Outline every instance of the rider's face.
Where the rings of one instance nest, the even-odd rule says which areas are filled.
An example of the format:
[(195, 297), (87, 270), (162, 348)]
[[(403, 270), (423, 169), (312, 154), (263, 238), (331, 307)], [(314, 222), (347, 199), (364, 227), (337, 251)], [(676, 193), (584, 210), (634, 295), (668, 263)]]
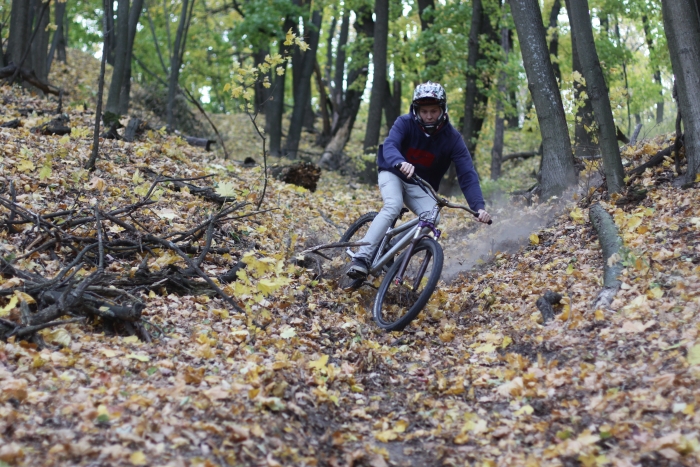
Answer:
[(419, 107), (419, 114), (421, 119), (427, 124), (431, 124), (436, 123), (441, 113), (441, 109), (439, 105), (423, 105)]

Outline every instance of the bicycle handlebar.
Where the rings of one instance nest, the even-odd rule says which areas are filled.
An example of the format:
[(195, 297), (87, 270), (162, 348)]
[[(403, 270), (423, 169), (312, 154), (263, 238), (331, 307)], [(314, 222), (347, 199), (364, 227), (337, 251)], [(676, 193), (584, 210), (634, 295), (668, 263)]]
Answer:
[[(430, 194), (435, 198), (438, 203), (444, 206), (452, 208), (462, 209), (473, 215), (475, 217), (479, 218), (479, 213), (473, 210), (467, 206), (454, 203), (451, 202), (437, 193), (435, 191), (429, 183), (414, 173), (411, 178), (416, 180), (420, 184), (429, 190)], [(492, 220), (489, 220), (487, 224), (490, 225), (492, 224)]]

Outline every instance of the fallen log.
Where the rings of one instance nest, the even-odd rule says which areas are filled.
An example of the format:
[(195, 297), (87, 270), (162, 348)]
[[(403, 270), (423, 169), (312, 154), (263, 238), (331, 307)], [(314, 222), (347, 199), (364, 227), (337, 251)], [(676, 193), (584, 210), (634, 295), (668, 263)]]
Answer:
[(216, 140), (213, 140), (205, 138), (201, 138), (190, 136), (185, 136), (184, 138), (191, 146), (200, 147), (204, 147), (207, 152), (211, 150), (211, 145), (217, 143)]
[(676, 144), (667, 147), (659, 151), (646, 162), (636, 167), (628, 172), (629, 176), (642, 174), (647, 168), (654, 167), (661, 164), (665, 159), (665, 158), (677, 153), (683, 145), (683, 140), (682, 134), (679, 145), (677, 150), (676, 148)]
[(70, 118), (66, 115), (62, 115), (46, 123), (37, 126), (32, 128), (31, 131), (36, 134), (47, 135), (57, 135), (62, 136), (71, 133), (71, 129), (68, 125)]
[(21, 122), (19, 119), (15, 119), (10, 121), (0, 124), (0, 128), (5, 128), (16, 129), (20, 127), (21, 126)]
[(589, 216), (597, 235), (602, 249), (604, 266), (603, 285), (603, 289), (599, 292), (594, 305), (596, 309), (604, 308), (610, 305), (621, 285), (621, 281), (618, 278), (622, 271), (623, 267), (619, 253), (622, 243), (617, 227), (612, 217), (604, 210), (600, 204), (596, 203), (589, 209)]

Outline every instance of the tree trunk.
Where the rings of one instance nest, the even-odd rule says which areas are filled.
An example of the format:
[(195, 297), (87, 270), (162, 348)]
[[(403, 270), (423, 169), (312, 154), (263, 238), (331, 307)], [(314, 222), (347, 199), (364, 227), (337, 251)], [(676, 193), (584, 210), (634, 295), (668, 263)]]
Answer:
[[(392, 86), (387, 79), (385, 82), (384, 103), (384, 111), (387, 131), (390, 131), (395, 121), (401, 114), (401, 82), (395, 79)], [(391, 91), (393, 86), (393, 92)]]
[[(274, 80), (271, 89), (271, 98), (266, 110), (266, 126), (269, 137), (269, 152), (271, 156), (281, 157), (282, 153), (282, 121), (284, 110), (285, 81), (287, 73), (278, 76), (275, 71)], [(284, 36), (278, 38), (279, 52), (280, 56), (285, 56), (289, 48), (283, 44), (284, 40)], [(283, 30), (283, 34), (295, 25), (294, 20), (290, 14), (285, 20)], [(287, 62), (279, 66), (287, 68)]]
[(57, 2), (55, 10), (55, 24), (57, 29), (55, 31), (51, 42), (51, 46), (47, 60), (47, 71), (49, 73), (55, 56), (58, 55), (58, 60), (65, 63), (66, 59), (66, 54), (65, 50), (66, 46), (66, 42), (65, 35), (66, 33), (64, 25), (65, 19), (66, 3)]
[[(325, 148), (319, 164), (323, 167), (333, 170), (340, 168), (342, 152), (350, 136), (359, 110), (367, 79), (369, 57), (360, 51), (353, 56), (347, 79), (347, 87), (343, 94), (342, 81), (342, 72), (340, 76), (340, 85), (337, 100), (332, 121), (332, 138)], [(356, 12), (357, 20), (354, 25), (358, 42), (373, 36), (372, 10), (364, 8)], [(339, 76), (338, 72), (345, 69), (345, 63), (336, 60), (336, 79)], [(343, 37), (343, 29), (345, 21), (341, 27), (341, 40)], [(339, 39), (339, 48), (344, 42)], [(341, 56), (339, 52), (337, 58)]]
[[(432, 26), (434, 20), (435, 10), (435, 5), (434, 0), (418, 0), (419, 14), (421, 25), (421, 31), (424, 32)], [(426, 44), (425, 64), (427, 72), (429, 72), (429, 68), (438, 64), (440, 60), (440, 50), (433, 39), (430, 44)], [(425, 12), (430, 7), (430, 13)]]
[(119, 115), (127, 115), (130, 105), (130, 97), (133, 49), (135, 38), (140, 17), (142, 13), (144, 0), (133, 0), (130, 10), (129, 16), (128, 33), (128, 41), (126, 55), (126, 67), (122, 83), (122, 87), (119, 100)]
[(36, 29), (36, 35), (31, 45), (31, 52), (25, 64), (30, 63), (31, 68), (39, 79), (41, 81), (46, 82), (48, 77), (47, 59), (48, 55), (49, 32), (47, 28), (50, 22), (50, 4), (45, 4), (40, 0), (33, 0), (31, 15), (33, 17), (30, 24)]
[(677, 87), (679, 104), (684, 124), (684, 142), (687, 164), (686, 183), (694, 182), (700, 167), (700, 91), (700, 35), (700, 24), (697, 13), (696, 6), (692, 0), (662, 0), (663, 21)]
[(130, 0), (118, 0), (117, 17), (117, 25), (114, 64), (105, 111), (107, 113), (119, 115), (120, 105), (120, 97), (127, 67), (127, 53), (129, 38), (129, 16)]
[(337, 18), (338, 11), (336, 10), (332, 19), (329, 31), (326, 47), (326, 61), (324, 69), (324, 79), (328, 87), (332, 92), (332, 79), (333, 57), (333, 42), (335, 38), (338, 16)]
[(538, 0), (511, 0), (511, 11), (520, 42), (524, 66), (528, 80), (528, 85), (536, 110), (541, 131), (543, 148), (541, 182), (543, 199), (559, 194), (575, 181), (572, 152), (566, 119), (556, 79), (549, 56), (546, 40), (546, 33), (542, 20)]
[(308, 111), (307, 107), (311, 96), (311, 79), (316, 61), (316, 52), (318, 48), (320, 28), (322, 21), (322, 12), (319, 10), (313, 10), (311, 22), (306, 25), (305, 32), (309, 41), (310, 50), (302, 52), (303, 58), (300, 62), (299, 80), (294, 92), (294, 104), (285, 149), (286, 155), (292, 159), (296, 159), (305, 115)]
[(115, 52), (116, 48), (114, 15), (113, 2), (105, 2), (104, 11), (107, 24), (107, 28), (106, 32), (107, 36), (103, 44), (103, 53), (107, 50), (107, 63), (114, 66)]
[(30, 15), (30, 3), (26, 0), (13, 0), (12, 5), (10, 21), (10, 27), (7, 51), (8, 57), (8, 63), (13, 62), (16, 64), (21, 60), (27, 46), (31, 34)]
[[(663, 87), (661, 79), (661, 73), (656, 65), (653, 76), (654, 82), (658, 85), (660, 89), (659, 91), (660, 97), (656, 104), (656, 124), (663, 122), (664, 112)], [(649, 52), (651, 62), (654, 63), (655, 50), (650, 29), (649, 21), (647, 15), (643, 15), (642, 20), (645, 37)]]
[(558, 25), (558, 18), (561, 8), (561, 0), (554, 0), (550, 13), (548, 34), (551, 34), (551, 38), (549, 46), (549, 51), (553, 69), (558, 83), (561, 85), (561, 73), (558, 58), (558, 34), (559, 30)]
[(382, 115), (385, 98), (384, 94), (387, 74), (387, 61), (389, 0), (375, 0), (375, 19), (373, 33), (373, 46), (372, 50), (373, 62), (373, 77), (363, 148), (364, 153), (369, 156), (364, 159), (365, 166), (359, 178), (364, 182), (370, 184), (375, 184), (377, 179), (376, 154), (378, 149)]
[(180, 19), (174, 45), (171, 56), (171, 60), (170, 73), (168, 85), (167, 109), (167, 124), (169, 128), (173, 129), (174, 119), (174, 111), (175, 99), (177, 92), (181, 62), (181, 55), (180, 51), (184, 33), (188, 20), (188, 5), (190, 0), (182, 0)]
[[(388, 15), (389, 9), (389, 0), (375, 0), (375, 16), (373, 50), (372, 48), (374, 72), (368, 112), (366, 131), (363, 146), (365, 154), (376, 153), (379, 142), (384, 94), (386, 84), (387, 68)], [(368, 168), (369, 172), (376, 171), (375, 167)]]
[[(260, 76), (254, 87), (255, 92), (254, 103), (254, 112), (265, 114), (266, 107), (265, 106), (271, 94), (271, 89), (263, 87), (263, 76)], [(256, 67), (265, 62), (264, 61), (266, 56), (269, 55), (270, 51), (269, 43), (266, 44), (257, 48), (253, 54), (254, 62)], [(267, 76), (271, 76), (269, 72)]]
[[(598, 144), (594, 141), (592, 136), (594, 127), (593, 109), (583, 80), (578, 80), (574, 78), (573, 86), (574, 90), (574, 99), (576, 106), (574, 137), (574, 154), (577, 159), (592, 159), (599, 151)], [(583, 78), (583, 71), (578, 55), (575, 36), (571, 35), (572, 51), (572, 70)], [(570, 11), (569, 0), (565, 0), (567, 13)]]
[(612, 113), (608, 92), (596, 50), (592, 29), (591, 18), (589, 14), (588, 0), (570, 0), (570, 7), (569, 16), (572, 32), (575, 37), (577, 50), (581, 63), (586, 81), (587, 89), (594, 110), (594, 114), (598, 127), (599, 141), (603, 162), (608, 192), (613, 193), (619, 192), (624, 186), (624, 173), (617, 141), (616, 128)]
[(346, 53), (346, 49), (349, 33), (349, 20), (350, 12), (346, 10), (343, 15), (337, 47), (333, 85), (331, 92), (331, 97), (334, 107), (339, 106), (342, 100), (343, 92), (343, 83), (345, 71)]
[(496, 105), (496, 113), (494, 131), (494, 140), (491, 155), (491, 179), (496, 180), (500, 178), (504, 143), (504, 100), (507, 99), (507, 81), (508, 77), (505, 68), (508, 62), (508, 58), (510, 45), (509, 36), (509, 28), (505, 26), (506, 22), (505, 12), (502, 19), (501, 36), (501, 44), (504, 56), (503, 61), (503, 68), (500, 72), (498, 86), (498, 97)]

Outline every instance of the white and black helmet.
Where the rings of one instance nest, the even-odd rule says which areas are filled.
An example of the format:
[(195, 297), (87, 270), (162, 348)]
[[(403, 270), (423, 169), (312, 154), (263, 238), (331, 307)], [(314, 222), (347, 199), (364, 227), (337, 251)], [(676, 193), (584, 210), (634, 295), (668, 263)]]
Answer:
[[(447, 102), (446, 93), (443, 87), (438, 83), (428, 82), (420, 84), (414, 90), (411, 110), (416, 121), (423, 129), (427, 133), (432, 133), (444, 123), (447, 117)], [(428, 125), (422, 120), (419, 114), (419, 107), (422, 105), (439, 105), (441, 109), (441, 114), (435, 123)]]

